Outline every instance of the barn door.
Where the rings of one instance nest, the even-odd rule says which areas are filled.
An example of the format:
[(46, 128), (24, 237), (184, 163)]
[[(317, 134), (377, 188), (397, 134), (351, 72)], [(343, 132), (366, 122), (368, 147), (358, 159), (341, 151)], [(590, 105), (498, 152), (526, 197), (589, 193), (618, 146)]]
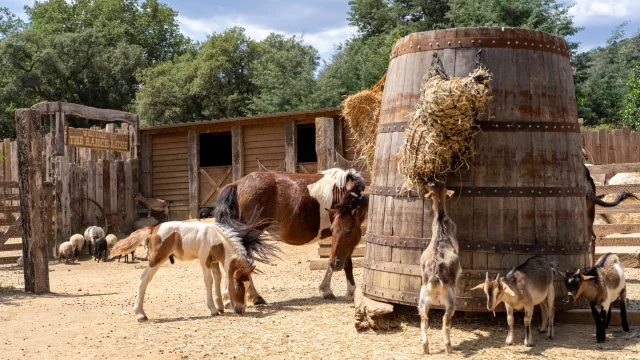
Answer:
[(200, 206), (212, 205), (215, 201), (218, 193), (224, 185), (232, 182), (232, 166), (220, 166), (218, 167), (200, 168)]

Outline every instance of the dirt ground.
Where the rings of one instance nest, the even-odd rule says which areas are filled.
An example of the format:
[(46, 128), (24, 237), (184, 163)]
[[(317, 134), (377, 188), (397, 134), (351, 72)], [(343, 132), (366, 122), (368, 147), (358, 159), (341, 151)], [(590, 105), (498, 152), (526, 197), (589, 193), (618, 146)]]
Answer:
[[(423, 359), (418, 318), (414, 316), (400, 315), (401, 327), (398, 331), (382, 333), (371, 332), (357, 333), (354, 327), (354, 311), (351, 302), (345, 301), (346, 283), (342, 272), (334, 276), (333, 288), (338, 301), (324, 301), (316, 290), (323, 275), (323, 271), (308, 271), (308, 261), (318, 251), (314, 245), (300, 247), (283, 246), (283, 258), (270, 265), (258, 265), (264, 273), (256, 278), (258, 288), (270, 305), (248, 309), (243, 316), (227, 313), (211, 318), (205, 304), (205, 290), (200, 267), (196, 262), (165, 264), (148, 287), (145, 309), (150, 321), (138, 324), (132, 312), (138, 278), (146, 261), (126, 264), (113, 261), (98, 264), (88, 258), (75, 265), (51, 263), (51, 295), (35, 296), (19, 292), (0, 292), (0, 359), (56, 359), (61, 358), (84, 359), (122, 359), (143, 358), (166, 359), (249, 359), (253, 358), (288, 359)], [(520, 358), (611, 359), (640, 359), (640, 328), (632, 326), (630, 333), (624, 333), (618, 325), (608, 329), (608, 341), (602, 345), (595, 342), (595, 325), (556, 324), (557, 338), (549, 340), (534, 332), (535, 347), (527, 348), (522, 345), (524, 331), (521, 318), (516, 318), (516, 337), (518, 345), (504, 346), (507, 328), (505, 317), (475, 319), (457, 315), (453, 321), (452, 340), (455, 354), (448, 356), (443, 353), (442, 337), (439, 329), (442, 313), (433, 311), (430, 338), (433, 357), (440, 358), (508, 359)], [(627, 274), (632, 305), (637, 308), (640, 298), (640, 269), (628, 269)], [(362, 277), (362, 269), (356, 269), (356, 281)], [(533, 322), (539, 322), (537, 313)]]

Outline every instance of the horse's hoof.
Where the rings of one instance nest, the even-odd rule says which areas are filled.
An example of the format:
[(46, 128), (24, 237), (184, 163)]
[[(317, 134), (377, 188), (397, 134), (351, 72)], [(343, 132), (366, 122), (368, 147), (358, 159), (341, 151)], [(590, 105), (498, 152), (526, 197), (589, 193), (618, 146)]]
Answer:
[(527, 347), (531, 347), (534, 346), (534, 343), (532, 342), (526, 342), (523, 344)]
[(446, 351), (446, 353), (450, 354), (451, 352), (452, 354), (452, 346), (450, 344), (446, 344), (448, 345), (445, 345)]
[(328, 294), (323, 294), (323, 298), (329, 300), (335, 300), (333, 301), (337, 300), (336, 296), (332, 293), (326, 293)]
[(222, 310), (217, 310), (217, 315), (221, 315), (224, 314), (224, 309), (220, 309)]
[(427, 343), (428, 344), (423, 344), (423, 353), (427, 355), (429, 354), (429, 344)]
[(267, 303), (262, 296), (257, 296), (253, 301), (253, 305), (256, 306), (262, 305), (266, 305)]
[(143, 322), (149, 321), (148, 320), (148, 319), (145, 314), (140, 314), (136, 316), (137, 321), (142, 323)]

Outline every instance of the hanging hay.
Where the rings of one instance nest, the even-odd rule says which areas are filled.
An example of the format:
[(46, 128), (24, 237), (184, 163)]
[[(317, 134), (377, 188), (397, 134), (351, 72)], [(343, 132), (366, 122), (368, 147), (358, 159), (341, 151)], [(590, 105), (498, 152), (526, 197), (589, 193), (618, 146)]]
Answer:
[(485, 111), (490, 97), (491, 74), (482, 67), (476, 69), (467, 77), (449, 79), (442, 69), (442, 65), (439, 63), (432, 67), (426, 77), (416, 109), (405, 135), (405, 143), (400, 151), (399, 170), (404, 177), (404, 189), (414, 188), (421, 189), (429, 182), (434, 180), (445, 182), (448, 173), (456, 171), (467, 164), (467, 159), (473, 155), (473, 137), (479, 130), (475, 122), (479, 114)]
[(348, 125), (354, 145), (355, 151), (358, 156), (358, 160), (365, 163), (369, 171), (371, 171), (375, 152), (375, 144), (378, 131), (378, 127), (382, 98), (382, 89), (386, 75), (385, 73), (376, 85), (369, 89), (364, 90), (348, 97), (344, 100), (343, 109), (343, 115), (347, 121)]

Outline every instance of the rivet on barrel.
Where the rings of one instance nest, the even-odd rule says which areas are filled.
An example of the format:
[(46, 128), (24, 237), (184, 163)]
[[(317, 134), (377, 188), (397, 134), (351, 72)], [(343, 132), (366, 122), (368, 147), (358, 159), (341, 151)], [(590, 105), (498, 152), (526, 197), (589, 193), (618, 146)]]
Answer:
[(524, 44), (525, 46), (528, 45), (526, 41)]
[(518, 44), (518, 41), (515, 41), (515, 44)]
[(449, 41), (447, 42), (449, 46), (451, 45), (451, 41)]
[(429, 46), (432, 46), (432, 43), (429, 43)]
[(510, 41), (508, 41), (507, 44), (510, 45)]
[(439, 42), (438, 43), (437, 41), (436, 46), (439, 46)]
[(421, 48), (421, 46), (419, 45), (417, 47), (419, 51)]

